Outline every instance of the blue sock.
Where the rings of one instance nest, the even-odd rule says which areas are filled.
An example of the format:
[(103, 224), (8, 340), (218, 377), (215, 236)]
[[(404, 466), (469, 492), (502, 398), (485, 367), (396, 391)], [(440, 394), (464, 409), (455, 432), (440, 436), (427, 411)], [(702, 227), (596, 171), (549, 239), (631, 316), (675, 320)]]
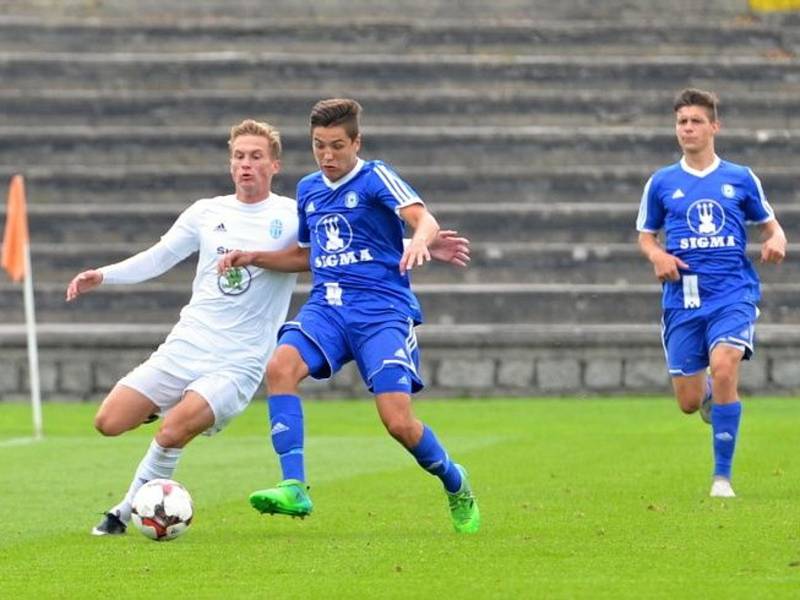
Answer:
[(284, 479), (295, 479), (305, 482), (304, 463), (304, 446), (303, 413), (300, 397), (293, 395), (273, 395), (268, 397), (268, 405), (271, 430), (271, 437), (273, 448), (278, 455)]
[(713, 404), (711, 414), (713, 438), (714, 462), (715, 462), (714, 475), (730, 479), (735, 448), (741, 416), (742, 408), (741, 401), (728, 404)]
[(439, 442), (432, 430), (424, 426), (422, 436), (417, 446), (409, 450), (421, 466), (432, 474), (440, 478), (446, 490), (451, 493), (457, 492), (461, 487), (462, 480), (460, 472), (449, 458), (448, 454)]

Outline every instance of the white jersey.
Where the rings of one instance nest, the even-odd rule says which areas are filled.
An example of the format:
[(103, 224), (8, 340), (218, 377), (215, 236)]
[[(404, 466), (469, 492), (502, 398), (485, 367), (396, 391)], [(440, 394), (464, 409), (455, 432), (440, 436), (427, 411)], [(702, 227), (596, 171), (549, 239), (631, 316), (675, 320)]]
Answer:
[(242, 203), (233, 195), (199, 200), (183, 212), (161, 240), (171, 253), (182, 259), (197, 251), (199, 255), (190, 301), (181, 311), (179, 320), (166, 339), (152, 355), (148, 362), (153, 366), (178, 376), (190, 378), (199, 373), (226, 372), (249, 381), (253, 393), (261, 380), (266, 363), (275, 346), (278, 329), (285, 320), (296, 279), (296, 274), (274, 272), (251, 266), (236, 269), (226, 277), (217, 274), (217, 263), (222, 254), (233, 249), (271, 251), (282, 250), (296, 245), (298, 225), (296, 201), (272, 193), (266, 200), (255, 204)]

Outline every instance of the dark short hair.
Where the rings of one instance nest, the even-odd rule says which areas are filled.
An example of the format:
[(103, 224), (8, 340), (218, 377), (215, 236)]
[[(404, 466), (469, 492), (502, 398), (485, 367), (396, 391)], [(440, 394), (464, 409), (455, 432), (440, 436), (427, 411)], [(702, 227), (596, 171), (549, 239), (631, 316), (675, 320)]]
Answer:
[(706, 108), (709, 118), (713, 122), (718, 120), (718, 114), (719, 100), (713, 92), (692, 88), (687, 88), (680, 91), (675, 98), (673, 108), (675, 113), (682, 108), (688, 106), (698, 106)]
[(319, 101), (314, 106), (311, 111), (310, 118), (310, 126), (313, 133), (314, 127), (331, 127), (342, 126), (352, 140), (358, 136), (360, 130), (359, 119), (362, 108), (358, 102), (352, 99), (333, 98)]

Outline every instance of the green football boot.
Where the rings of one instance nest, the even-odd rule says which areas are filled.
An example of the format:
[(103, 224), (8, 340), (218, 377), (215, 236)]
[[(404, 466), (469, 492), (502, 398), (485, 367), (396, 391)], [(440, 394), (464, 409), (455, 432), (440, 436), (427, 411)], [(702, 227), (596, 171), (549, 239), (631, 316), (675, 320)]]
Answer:
[(462, 475), (462, 483), (461, 488), (458, 492), (452, 493), (447, 492), (449, 506), (452, 520), (455, 531), (461, 533), (474, 533), (478, 532), (480, 525), (480, 514), (477, 502), (473, 494), (468, 478), (467, 472), (462, 466), (457, 464), (456, 466)]
[(308, 493), (308, 488), (303, 482), (293, 479), (289, 479), (278, 483), (276, 487), (253, 492), (249, 497), (250, 504), (262, 514), (280, 514), (303, 518), (311, 514), (313, 505)]

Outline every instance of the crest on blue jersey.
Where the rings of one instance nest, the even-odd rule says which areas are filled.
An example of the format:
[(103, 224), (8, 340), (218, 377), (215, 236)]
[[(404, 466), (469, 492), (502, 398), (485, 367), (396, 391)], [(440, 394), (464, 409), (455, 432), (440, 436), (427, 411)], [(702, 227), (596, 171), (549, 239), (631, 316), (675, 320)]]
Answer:
[(734, 187), (730, 184), (723, 184), (721, 190), (723, 194), (726, 198), (733, 198), (735, 195), (735, 191)]
[(690, 205), (686, 213), (687, 223), (689, 227), (694, 233), (705, 236), (710, 236), (718, 234), (723, 228), (725, 223), (725, 213), (722, 207), (717, 201), (710, 199), (703, 199), (695, 202)]
[(358, 196), (356, 192), (351, 191), (346, 194), (345, 199), (345, 206), (350, 209), (355, 208), (358, 204), (359, 200)]
[(350, 245), (352, 241), (352, 229), (349, 223), (345, 217), (339, 213), (335, 213), (322, 218), (316, 223), (315, 230), (316, 239), (320, 247), (324, 252), (331, 253), (337, 253), (346, 250)]
[(270, 224), (269, 230), (270, 236), (274, 239), (279, 239), (283, 231), (283, 225), (282, 221), (278, 219), (274, 219)]

